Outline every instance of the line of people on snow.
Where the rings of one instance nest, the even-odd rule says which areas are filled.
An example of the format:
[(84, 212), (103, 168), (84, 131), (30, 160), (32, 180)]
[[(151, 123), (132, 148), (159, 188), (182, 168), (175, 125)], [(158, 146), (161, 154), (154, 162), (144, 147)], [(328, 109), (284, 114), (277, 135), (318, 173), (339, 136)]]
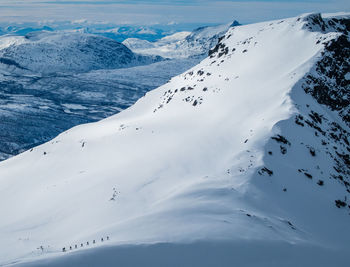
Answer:
[[(64, 252), (68, 251), (68, 248), (64, 247), (62, 248), (62, 252)], [(74, 246), (74, 249), (77, 249), (78, 247), (78, 246), (76, 243)], [(96, 240), (94, 239), (92, 242), (92, 244), (96, 244)], [(87, 241), (86, 244), (86, 246), (89, 246), (90, 245), (89, 241)], [(73, 246), (69, 246), (69, 250), (73, 250)], [(84, 247), (84, 243), (82, 243), (81, 242), (80, 247)], [(107, 242), (109, 240), (109, 236), (107, 236), (106, 238)], [(102, 236), (101, 241), (102, 242), (104, 242), (104, 238)]]

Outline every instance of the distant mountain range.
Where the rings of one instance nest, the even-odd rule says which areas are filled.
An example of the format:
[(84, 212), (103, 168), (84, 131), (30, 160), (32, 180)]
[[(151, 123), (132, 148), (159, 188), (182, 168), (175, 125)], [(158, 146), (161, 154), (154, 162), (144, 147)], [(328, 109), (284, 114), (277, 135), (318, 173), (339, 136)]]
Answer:
[(154, 27), (142, 26), (130, 26), (124, 25), (102, 24), (95, 24), (88, 22), (81, 21), (77, 22), (57, 22), (47, 23), (47, 25), (41, 26), (43, 25), (32, 23), (27, 23), (15, 25), (6, 26), (0, 24), (0, 35), (12, 35), (23, 36), (29, 33), (45, 31), (56, 32), (69, 32), (73, 33), (76, 32), (80, 33), (93, 34), (106, 37), (121, 42), (128, 38), (136, 37), (151, 41), (159, 39), (176, 30), (170, 28), (168, 29), (166, 28), (162, 29)]
[(230, 27), (239, 26), (240, 24), (236, 21), (230, 24), (208, 27), (201, 27), (191, 32), (179, 32), (169, 36), (164, 37), (158, 41), (152, 42), (135, 38), (129, 38), (122, 42), (132, 50), (138, 53), (150, 55), (157, 55), (169, 58), (186, 58), (196, 56), (206, 57), (209, 49), (215, 46), (219, 38), (225, 34)]
[(22, 23), (8, 23), (0, 22), (0, 35), (18, 35), (23, 36), (29, 33), (39, 31), (63, 32), (61, 31), (70, 32), (76, 32), (99, 35), (110, 38), (119, 42), (121, 42), (128, 38), (137, 38), (149, 41), (155, 41), (177, 32), (186, 31), (190, 31), (202, 25), (198, 24), (183, 24), (155, 25), (148, 26), (142, 25), (139, 26), (135, 25), (118, 25), (110, 23), (96, 23), (83, 20), (77, 21), (49, 21), (33, 23), (34, 22)]

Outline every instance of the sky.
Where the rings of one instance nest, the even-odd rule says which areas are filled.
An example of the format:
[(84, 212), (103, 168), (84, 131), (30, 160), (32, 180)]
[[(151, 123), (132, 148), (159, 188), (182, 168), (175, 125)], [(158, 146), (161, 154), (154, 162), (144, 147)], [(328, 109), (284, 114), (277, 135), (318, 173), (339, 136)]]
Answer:
[(0, 22), (24, 22), (80, 20), (84, 20), (96, 22), (108, 22), (118, 24), (151, 25), (160, 24), (164, 25), (169, 24), (214, 24), (227, 23), (231, 21), (236, 20), (244, 24), (289, 17), (296, 16), (303, 13), (316, 12), (350, 12), (350, 0), (251, 0), (245, 1), (211, 0), (156, 0), (152, 1), (120, 0), (43, 0), (0, 0)]

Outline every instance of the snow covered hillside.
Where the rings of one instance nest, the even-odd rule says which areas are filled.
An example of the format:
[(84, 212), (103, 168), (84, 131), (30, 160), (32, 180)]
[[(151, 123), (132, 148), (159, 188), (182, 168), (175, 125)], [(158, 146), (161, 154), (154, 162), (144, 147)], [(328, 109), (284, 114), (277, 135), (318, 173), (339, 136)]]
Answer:
[[(334, 266), (348, 266), (350, 230), (349, 101), (349, 27), (350, 15), (341, 16), (310, 14), (298, 17), (231, 28), (201, 63), (144, 96), (134, 105), (121, 113), (98, 122), (74, 127), (47, 143), (0, 163), (0, 264), (22, 266), (98, 266), (118, 263), (122, 266), (194, 266)], [(137, 262), (146, 255), (150, 261)]]
[(111, 69), (143, 65), (153, 63), (161, 60), (160, 56), (143, 56), (135, 54), (129, 49), (122, 44), (111, 39), (100, 36), (83, 33), (74, 32), (49, 32), (42, 31), (29, 33), (24, 36), (10, 36), (6, 35), (0, 37), (0, 64), (2, 68), (6, 67), (11, 70), (15, 67), (23, 71), (27, 70), (37, 72), (44, 74), (50, 74), (60, 72), (83, 72), (98, 69)]
[(129, 107), (147, 92), (165, 83), (172, 77), (199, 63), (199, 59), (177, 59), (175, 60), (166, 60), (147, 65), (125, 68), (108, 70), (104, 69), (75, 74), (76, 73), (43, 76), (39, 73), (34, 73), (18, 75), (14, 72), (0, 72), (0, 161), (48, 141), (64, 131), (79, 124), (98, 121), (115, 114)]
[(148, 55), (157, 55), (169, 58), (184, 58), (198, 56), (207, 57), (207, 51), (216, 45), (218, 41), (218, 39), (224, 35), (230, 27), (238, 26), (239, 24), (236, 20), (233, 23), (224, 25), (205, 27), (201, 27), (191, 32), (179, 32), (169, 36), (164, 37), (156, 42), (151, 42), (135, 38), (129, 38), (122, 42), (133, 51), (137, 53)]

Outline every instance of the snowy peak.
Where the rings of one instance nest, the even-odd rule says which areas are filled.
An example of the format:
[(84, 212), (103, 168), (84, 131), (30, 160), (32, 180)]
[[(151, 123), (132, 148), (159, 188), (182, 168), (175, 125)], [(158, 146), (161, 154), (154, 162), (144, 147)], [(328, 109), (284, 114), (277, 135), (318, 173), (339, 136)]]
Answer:
[(330, 32), (334, 31), (346, 34), (347, 35), (350, 29), (350, 25), (349, 18), (350, 20), (350, 15), (343, 15), (337, 16), (325, 15), (324, 17), (319, 13), (315, 13), (317, 14), (310, 14), (303, 16), (298, 19), (303, 19), (303, 21), (305, 21), (304, 27), (309, 30), (312, 31), (326, 32)]
[(99, 69), (121, 68), (152, 63), (161, 60), (161, 57), (143, 56), (135, 54), (129, 49), (122, 44), (110, 39), (100, 36), (82, 33), (50, 32), (32, 32), (23, 37), (19, 36), (15, 37), (7, 36), (0, 37), (0, 43), (2, 47), (0, 51), (0, 56), (4, 61), (15, 62), (21, 68), (36, 72), (47, 74), (59, 72), (80, 72)]
[[(187, 92), (188, 96), (182, 97), (182, 101), (196, 107), (208, 101), (208, 93), (221, 91), (225, 83), (233, 88), (243, 86), (251, 92), (256, 85), (249, 79), (261, 80), (259, 87), (261, 91), (266, 86), (273, 86), (270, 82), (271, 77), (274, 83), (280, 79), (285, 81), (283, 86), (289, 87), (291, 91), (284, 91), (292, 97), (283, 101), (291, 103), (290, 112), (297, 114), (288, 120), (289, 124), (286, 129), (280, 127), (280, 136), (274, 138), (280, 144), (280, 153), (285, 156), (291, 143), (287, 140), (292, 140), (296, 150), (302, 150), (309, 151), (312, 158), (318, 150), (323, 159), (328, 158), (327, 163), (321, 163), (321, 159), (314, 161), (316, 171), (310, 171), (309, 161), (292, 171), (303, 174), (311, 179), (317, 172), (318, 182), (323, 185), (327, 178), (339, 182), (338, 197), (335, 193), (329, 203), (339, 203), (340, 199), (346, 200), (350, 189), (350, 161), (347, 155), (350, 151), (349, 144), (349, 101), (350, 97), (348, 76), (350, 67), (349, 62), (350, 57), (348, 31), (349, 20), (345, 17), (341, 18), (327, 18), (325, 23), (319, 13), (296, 18), (261, 24), (261, 27), (246, 26), (228, 30), (226, 35), (219, 39), (219, 43), (209, 52), (209, 58), (185, 74), (182, 80), (186, 86), (165, 92), (164, 98), (155, 111), (162, 108), (172, 102), (183, 92)], [(277, 104), (268, 102), (278, 91), (268, 90), (263, 97), (267, 106)], [(297, 157), (289, 158), (283, 156), (279, 160), (287, 165), (289, 161), (294, 163), (298, 162)], [(275, 170), (269, 167), (264, 166), (259, 173), (272, 174)], [(243, 103), (250, 103), (258, 100), (251, 99), (244, 101), (244, 94), (238, 96)], [(299, 39), (300, 30), (309, 37)], [(306, 142), (304, 138), (311, 140), (310, 134), (316, 136), (315, 140)], [(278, 78), (276, 69), (280, 69), (283, 76)], [(214, 76), (216, 87), (209, 87)], [(280, 168), (280, 174), (292, 170)], [(271, 155), (276, 152), (266, 151), (266, 155)], [(293, 137), (294, 130), (300, 138)], [(233, 114), (239, 111), (226, 111)], [(287, 85), (289, 75), (291, 84)], [(280, 62), (285, 62), (283, 66), (279, 66)], [(295, 58), (304, 56), (303, 60)], [(255, 68), (264, 66), (263, 70)], [(305, 127), (302, 131), (299, 127)], [(350, 207), (348, 202), (345, 206)], [(264, 113), (263, 109), (259, 112)]]
[(236, 20), (234, 20), (232, 24), (231, 23), (230, 27), (240, 26), (241, 24)]

